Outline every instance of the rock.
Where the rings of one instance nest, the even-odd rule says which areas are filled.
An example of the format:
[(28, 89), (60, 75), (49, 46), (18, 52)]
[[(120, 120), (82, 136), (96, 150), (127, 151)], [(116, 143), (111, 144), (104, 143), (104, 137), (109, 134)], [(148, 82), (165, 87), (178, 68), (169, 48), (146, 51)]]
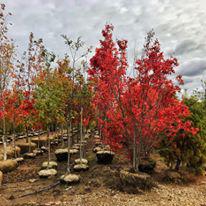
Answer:
[(111, 151), (99, 151), (96, 153), (97, 161), (99, 164), (110, 164), (112, 161), (114, 157), (115, 153)]
[(3, 174), (0, 170), (0, 188), (2, 186), (3, 178)]
[(60, 181), (63, 183), (70, 184), (74, 184), (79, 182), (80, 180), (80, 176), (75, 174), (65, 174), (67, 175), (63, 175), (60, 177)]
[(36, 179), (29, 179), (29, 182), (32, 183), (36, 182), (38, 180)]
[(42, 169), (44, 170), (40, 170), (38, 173), (39, 176), (43, 178), (46, 178), (51, 177), (57, 175), (57, 171), (54, 169)]
[(88, 164), (88, 160), (86, 159), (82, 159), (84, 158), (80, 159), (76, 159), (75, 162), (77, 164)]
[(13, 160), (9, 159), (11, 160), (6, 160), (0, 161), (0, 171), (5, 172), (9, 172), (15, 170), (18, 166), (18, 164), (16, 160)]
[(74, 171), (79, 171), (77, 172), (81, 171), (85, 171), (89, 169), (89, 166), (86, 164), (76, 164), (75, 166), (74, 164), (74, 169), (73, 167)]
[[(20, 147), (21, 151), (21, 154), (28, 153), (29, 151), (30, 143), (23, 142), (21, 143), (17, 143), (17, 146)], [(36, 144), (31, 142), (31, 151), (32, 151), (36, 148)]]
[(48, 169), (57, 168), (57, 163), (53, 161), (50, 161), (48, 165), (48, 161), (44, 162), (42, 164), (42, 169)]
[(34, 159), (36, 156), (36, 154), (34, 153), (25, 153), (24, 156), (25, 159)]
[(138, 167), (140, 172), (152, 173), (153, 172), (156, 165), (156, 162), (154, 160), (150, 159), (145, 159), (141, 160), (141, 161)]

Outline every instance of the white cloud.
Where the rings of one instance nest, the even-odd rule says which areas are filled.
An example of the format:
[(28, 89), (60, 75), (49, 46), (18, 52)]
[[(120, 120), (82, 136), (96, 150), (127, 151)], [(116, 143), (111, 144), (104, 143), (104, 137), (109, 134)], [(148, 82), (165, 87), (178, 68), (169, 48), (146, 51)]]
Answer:
[(183, 75), (192, 76), (193, 74), (194, 78), (190, 84), (184, 85), (191, 89), (201, 84), (195, 77), (205, 70), (205, 60), (206, 46), (205, 39), (206, 35), (205, 31), (206, 25), (206, 0), (151, 0), (147, 1), (143, 0), (117, 0), (113, 1), (109, 0), (52, 0), (2, 0), (7, 4), (7, 9), (13, 13), (13, 18), (11, 19), (14, 24), (10, 31), (10, 35), (14, 38), (22, 50), (27, 47), (28, 32), (33, 31), (36, 36), (44, 39), (47, 47), (57, 53), (64, 54), (66, 50), (63, 41), (59, 34), (66, 34), (72, 37), (82, 36), (88, 45), (92, 45), (96, 46), (101, 35), (101, 30), (106, 22), (112, 23), (115, 27), (115, 38), (125, 38), (129, 40), (129, 51), (130, 59), (132, 59), (134, 45), (140, 53), (146, 32), (154, 28), (164, 51), (170, 54), (174, 54), (178, 57), (180, 64), (180, 70)]

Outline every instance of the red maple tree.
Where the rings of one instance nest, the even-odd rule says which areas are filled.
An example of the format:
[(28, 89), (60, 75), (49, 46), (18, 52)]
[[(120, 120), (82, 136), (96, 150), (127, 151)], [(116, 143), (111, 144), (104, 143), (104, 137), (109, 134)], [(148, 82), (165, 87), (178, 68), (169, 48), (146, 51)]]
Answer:
[[(175, 68), (178, 64), (175, 58), (166, 59), (160, 49), (160, 45), (157, 40), (153, 41), (153, 33), (149, 32), (144, 49), (144, 54), (141, 59), (137, 60), (135, 66), (136, 75), (130, 78), (125, 74), (128, 68), (126, 56), (127, 40), (117, 41), (117, 45), (113, 40), (112, 35), (113, 26), (107, 24), (102, 32), (104, 40), (100, 41), (101, 47), (96, 49), (96, 53), (91, 60), (91, 67), (89, 71), (90, 80), (93, 84), (94, 97), (93, 98), (93, 104), (98, 114), (98, 125), (102, 132), (103, 138), (105, 142), (115, 148), (121, 147), (123, 142), (126, 143), (128, 149), (133, 152), (133, 168), (138, 171), (138, 165), (142, 158), (148, 157), (151, 152), (160, 142), (163, 136), (170, 138), (174, 138), (179, 131), (185, 131), (183, 136), (189, 133), (195, 134), (197, 129), (193, 128), (190, 122), (184, 120), (190, 113), (188, 109), (181, 100), (177, 98), (177, 93), (180, 92), (180, 88), (171, 78), (171, 74), (175, 75)], [(179, 84), (183, 83), (181, 76), (177, 76), (176, 79)]]

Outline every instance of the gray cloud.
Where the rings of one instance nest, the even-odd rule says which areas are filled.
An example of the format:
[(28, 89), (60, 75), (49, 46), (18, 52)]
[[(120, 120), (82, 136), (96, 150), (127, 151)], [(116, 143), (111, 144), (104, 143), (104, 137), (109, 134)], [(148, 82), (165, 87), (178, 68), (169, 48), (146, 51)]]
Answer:
[[(11, 20), (14, 24), (11, 28), (9, 33), (20, 47), (19, 48), (22, 52), (27, 46), (29, 31), (33, 31), (36, 36), (43, 38), (48, 49), (52, 50), (61, 55), (63, 55), (66, 51), (63, 40), (61, 39), (60, 34), (66, 34), (72, 37), (82, 36), (88, 45), (92, 45), (96, 46), (101, 35), (101, 30), (106, 22), (111, 23), (115, 26), (115, 38), (125, 38), (129, 40), (129, 59), (133, 59), (133, 50), (135, 46), (140, 54), (146, 33), (153, 28), (162, 45), (162, 49), (168, 54), (173, 54), (178, 57), (181, 66), (179, 70), (185, 77), (198, 76), (205, 68), (205, 61), (206, 46), (205, 42), (206, 36), (205, 30), (206, 26), (206, 15), (205, 11), (206, 7), (206, 0), (175, 0), (151, 0), (147, 1), (143, 0), (118, 0), (114, 1), (108, 0), (51, 0), (1, 0), (7, 5), (7, 9), (13, 13)], [(198, 85), (191, 84), (187, 84), (190, 89)]]
[(198, 50), (204, 49), (204, 47), (205, 45), (200, 43), (198, 44), (193, 40), (191, 40), (187, 39), (189, 40), (184, 40), (178, 44), (177, 45), (174, 52), (177, 55), (181, 55), (187, 53), (194, 52)]
[(194, 59), (192, 60), (187, 62), (183, 64), (180, 68), (179, 73), (184, 76), (191, 77), (202, 75), (203, 77), (203, 75), (206, 70), (206, 60), (202, 59)]

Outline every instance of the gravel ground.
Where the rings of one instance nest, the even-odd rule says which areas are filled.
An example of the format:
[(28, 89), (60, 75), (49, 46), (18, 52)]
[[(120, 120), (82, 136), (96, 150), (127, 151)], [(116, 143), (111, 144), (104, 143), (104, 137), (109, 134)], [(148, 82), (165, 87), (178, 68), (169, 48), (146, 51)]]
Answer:
[(6, 200), (3, 196), (5, 195), (0, 195), (0, 206), (206, 206), (206, 179), (198, 184), (185, 186), (171, 185), (158, 185), (158, 188), (153, 189), (151, 192), (145, 192), (142, 194), (128, 194), (116, 191), (103, 187), (99, 188), (95, 191), (90, 191), (87, 187), (82, 194), (75, 194), (75, 186), (65, 188), (61, 194), (54, 194), (55, 192), (58, 193), (58, 189), (52, 191), (52, 195), (47, 193), (47, 192), (40, 194), (12, 200)]

